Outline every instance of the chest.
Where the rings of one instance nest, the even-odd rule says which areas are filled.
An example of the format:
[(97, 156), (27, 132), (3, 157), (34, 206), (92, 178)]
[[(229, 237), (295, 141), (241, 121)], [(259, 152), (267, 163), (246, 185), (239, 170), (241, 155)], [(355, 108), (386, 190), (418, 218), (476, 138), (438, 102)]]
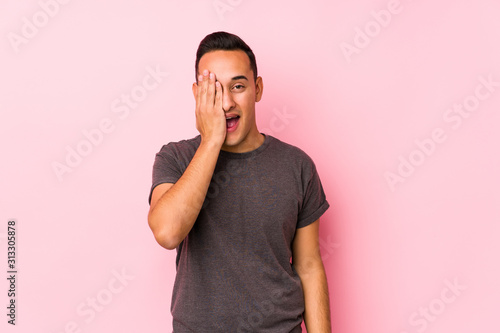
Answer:
[(300, 173), (291, 165), (278, 161), (274, 163), (263, 165), (257, 160), (231, 160), (223, 161), (217, 165), (209, 187), (203, 209), (203, 216), (207, 219), (202, 223), (198, 223), (198, 227), (210, 228), (218, 234), (245, 242), (251, 237), (257, 241), (266, 242), (284, 237), (287, 243), (291, 242), (295, 233), (298, 213), (302, 204), (303, 190)]

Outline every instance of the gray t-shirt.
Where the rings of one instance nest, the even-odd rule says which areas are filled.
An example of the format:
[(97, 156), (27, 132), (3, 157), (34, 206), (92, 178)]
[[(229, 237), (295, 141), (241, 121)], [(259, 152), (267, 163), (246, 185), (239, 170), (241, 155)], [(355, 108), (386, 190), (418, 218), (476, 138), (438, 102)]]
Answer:
[[(329, 208), (317, 171), (311, 158), (298, 148), (267, 135), (264, 142), (258, 149), (245, 153), (233, 153), (221, 151), (203, 207), (191, 231), (177, 249), (176, 267), (177, 271), (172, 298), (171, 308), (174, 333), (192, 332), (301, 332), (301, 325), (304, 308), (304, 300), (300, 279), (291, 263), (292, 252), (291, 248), (296, 229), (307, 226), (318, 219)], [(150, 195), (155, 187), (162, 183), (175, 183), (182, 175), (198, 148), (201, 138), (197, 137), (165, 145), (156, 155), (153, 171), (153, 182)]]

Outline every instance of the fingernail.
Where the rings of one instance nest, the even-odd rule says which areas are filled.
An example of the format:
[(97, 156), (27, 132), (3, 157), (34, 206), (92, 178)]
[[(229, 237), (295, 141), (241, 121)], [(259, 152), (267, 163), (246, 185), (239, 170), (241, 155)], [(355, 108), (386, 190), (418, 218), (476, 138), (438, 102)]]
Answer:
[(206, 76), (208, 75), (208, 70), (205, 69), (203, 72), (203, 75)]
[(203, 75), (200, 74), (198, 77), (198, 81), (202, 81), (203, 79)]
[(214, 74), (212, 73), (210, 73), (210, 79), (214, 80), (212, 79), (214, 79)]

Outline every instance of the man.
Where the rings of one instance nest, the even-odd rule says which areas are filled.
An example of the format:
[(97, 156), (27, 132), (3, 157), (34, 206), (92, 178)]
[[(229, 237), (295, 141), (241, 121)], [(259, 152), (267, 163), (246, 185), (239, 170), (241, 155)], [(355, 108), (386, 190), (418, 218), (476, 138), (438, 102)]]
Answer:
[(313, 162), (304, 152), (273, 137), (260, 133), (257, 128), (255, 114), (255, 103), (260, 101), (263, 91), (263, 80), (257, 74), (255, 56), (246, 43), (233, 34), (218, 32), (206, 36), (199, 46), (195, 65), (196, 79), (192, 89), (196, 102), (196, 127), (200, 134), (195, 138), (166, 144), (155, 157), (148, 222), (158, 243), (165, 248), (177, 250), (176, 264), (177, 270), (171, 305), (174, 332), (300, 332), (303, 318), (308, 332), (330, 332), (330, 316), (327, 281), (319, 249), (318, 230), (320, 217), (329, 207)]

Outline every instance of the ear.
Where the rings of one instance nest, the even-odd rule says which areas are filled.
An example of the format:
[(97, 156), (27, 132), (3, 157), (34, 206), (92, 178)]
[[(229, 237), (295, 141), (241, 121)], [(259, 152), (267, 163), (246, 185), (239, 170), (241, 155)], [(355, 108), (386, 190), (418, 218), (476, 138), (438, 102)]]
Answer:
[(197, 90), (198, 86), (196, 82), (194, 82), (192, 86), (192, 89), (193, 95), (196, 101), (197, 95)]
[(263, 92), (263, 82), (262, 77), (258, 76), (256, 81), (255, 84), (255, 91), (256, 93), (255, 102), (259, 102), (261, 100)]

